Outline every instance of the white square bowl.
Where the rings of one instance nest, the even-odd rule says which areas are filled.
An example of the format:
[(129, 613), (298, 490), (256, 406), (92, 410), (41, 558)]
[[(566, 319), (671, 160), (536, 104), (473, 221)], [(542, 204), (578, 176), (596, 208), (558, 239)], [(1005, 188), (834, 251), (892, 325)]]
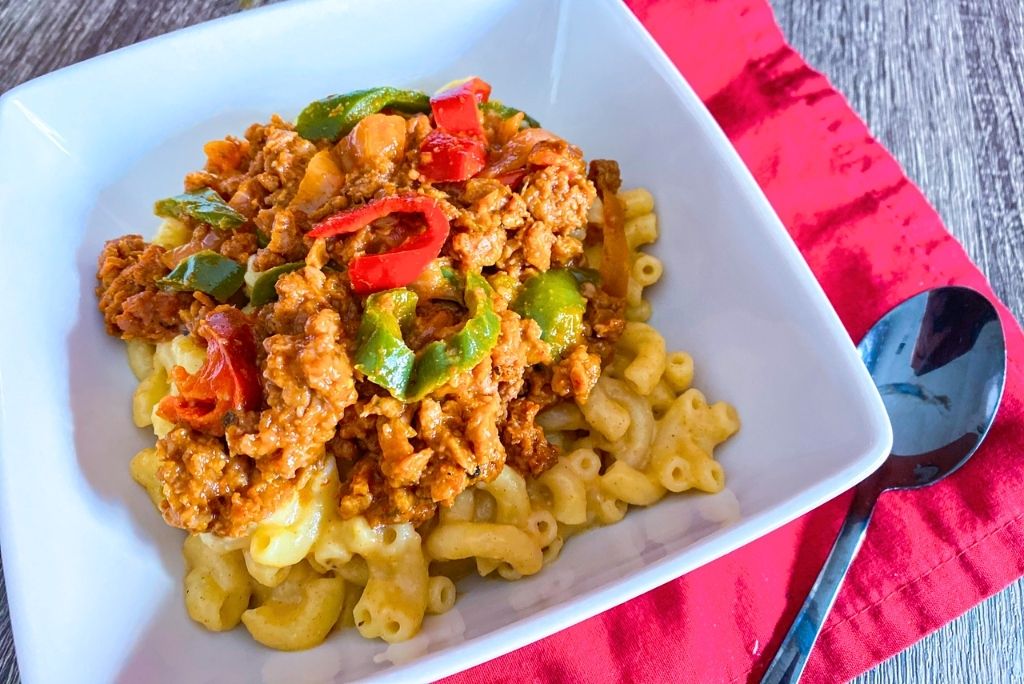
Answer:
[[(642, 593), (768, 532), (842, 491), (870, 472), (889, 450), (892, 435), (882, 404), (838, 318), (749, 173), (694, 93), (625, 7), (614, 0), (487, 0), (342, 2), (314, 0), (253, 11), (158, 38), (54, 73), (10, 91), (0, 101), (0, 280), (4, 333), (0, 337), (0, 532), (19, 662), (25, 682), (310, 682), (358, 679), (420, 681), (443, 676), (519, 647)], [(128, 473), (128, 458), (152, 440), (129, 421), (129, 402), (134, 383), (119, 342), (105, 336), (93, 294), (95, 261), (104, 240), (129, 232), (152, 233), (154, 199), (178, 192), (184, 174), (203, 165), (202, 143), (278, 113), (291, 117), (308, 101), (333, 92), (380, 84), (432, 88), (469, 72), (491, 81), (497, 98), (524, 108), (593, 157), (619, 159), (627, 186), (648, 186), (655, 195), (663, 234), (653, 251), (667, 264), (663, 281), (654, 289), (654, 321), (674, 347), (689, 350), (697, 361), (697, 384), (712, 398), (732, 401), (742, 414), (743, 431), (720, 451), (729, 491), (716, 497), (678, 496), (629, 515), (622, 523), (571, 539), (555, 565), (521, 582), (471, 581), (451, 614), (427, 620), (422, 636), (400, 647), (365, 641), (349, 629), (307, 653), (275, 653), (254, 644), (243, 631), (211, 635), (189, 621), (182, 603), (181, 533), (165, 527)]]

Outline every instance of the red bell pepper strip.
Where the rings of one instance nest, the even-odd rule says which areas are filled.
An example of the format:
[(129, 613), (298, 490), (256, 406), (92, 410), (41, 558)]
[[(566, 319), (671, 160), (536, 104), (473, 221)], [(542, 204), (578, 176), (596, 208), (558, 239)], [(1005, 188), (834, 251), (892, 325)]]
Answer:
[(262, 399), (259, 369), (256, 362), (256, 343), (252, 328), (245, 314), (233, 307), (221, 307), (212, 311), (200, 323), (196, 332), (207, 340), (206, 361), (195, 375), (178, 366), (172, 369), (172, 377), (179, 393), (164, 397), (158, 405), (157, 414), (176, 424), (185, 424), (195, 430), (222, 436), (225, 430), (224, 418), (229, 412), (259, 409)]
[(491, 90), (491, 86), (477, 77), (471, 77), (465, 81), (434, 96), (430, 100), (431, 108), (437, 128), (455, 134), (483, 137), (483, 131), (478, 112), (478, 105), (488, 101)]
[(481, 170), (486, 163), (487, 154), (485, 136), (479, 115), (478, 105), (487, 101), (491, 91), (490, 85), (475, 76), (436, 95), (430, 101), (436, 127), (420, 145), (420, 171), (426, 179), (437, 182), (456, 182), (469, 179)]
[(483, 140), (479, 138), (453, 135), (441, 130), (434, 130), (421, 142), (419, 171), (432, 181), (451, 182), (467, 180), (483, 169), (487, 160), (487, 152)]
[(484, 103), (488, 101), (492, 90), (491, 85), (478, 77), (474, 76), (468, 78), (438, 95), (442, 97), (445, 93), (457, 90), (460, 91), (468, 91), (476, 96), (478, 103)]
[(434, 199), (421, 194), (405, 194), (375, 200), (363, 206), (336, 214), (317, 224), (306, 236), (313, 238), (325, 238), (356, 231), (379, 219), (395, 213), (417, 213), (422, 215), (426, 225), (423, 231), (408, 238), (396, 248), (386, 253), (360, 256), (351, 261), (348, 271), (353, 290), (358, 294), (365, 294), (407, 285), (416, 279), (431, 261), (438, 256), (448, 235), (450, 227), (448, 220)]

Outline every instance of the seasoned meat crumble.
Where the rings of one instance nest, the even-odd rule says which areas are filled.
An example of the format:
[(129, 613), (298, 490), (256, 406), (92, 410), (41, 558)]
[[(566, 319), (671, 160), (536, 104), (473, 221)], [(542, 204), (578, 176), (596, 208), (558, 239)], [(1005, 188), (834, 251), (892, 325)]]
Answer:
[[(185, 176), (185, 192), (211, 192), (232, 212), (230, 228), (186, 214), (177, 216), (186, 234), (174, 246), (160, 246), (132, 234), (108, 242), (100, 257), (97, 274), (99, 307), (110, 335), (156, 343), (189, 333), (208, 351), (206, 365), (159, 415), (173, 417), (173, 427), (157, 444), (165, 520), (188, 531), (233, 536), (245, 534), (331, 458), (342, 480), (337, 507), (343, 518), (364, 515), (370, 523), (425, 522), (472, 484), (494, 479), (506, 465), (532, 478), (553, 465), (560, 454), (535, 421), (538, 412), (561, 398), (586, 399), (624, 326), (624, 302), (586, 281), (580, 289), (585, 306), (579, 336), (555, 353), (537, 322), (514, 305), (517, 289), (530, 278), (554, 269), (588, 269), (585, 248), (601, 231), (586, 220), (597, 193), (580, 149), (539, 128), (520, 128), (521, 114), (510, 120), (489, 111), (481, 114), (487, 165), (483, 173), (462, 182), (429, 180), (420, 150), (436, 125), (427, 115), (384, 112), (366, 117), (336, 142), (306, 139), (280, 117), (249, 128), (243, 137), (208, 142), (206, 167)], [(327, 218), (389, 198), (412, 196), (432, 199), (451, 228), (435, 260), (445, 274), (427, 287), (422, 278), (409, 286), (419, 297), (401, 331), (411, 353), (422, 356), (431, 345), (446, 344), (477, 318), (493, 326), (493, 343), (471, 367), (461, 368), (421, 396), (404, 397), (372, 380), (357, 352), (372, 297), (355, 286), (350, 269), (354, 261), (399, 250), (428, 234), (421, 216), (402, 212), (380, 217), (353, 231), (318, 239), (308, 234)], [(285, 265), (267, 302), (249, 302), (244, 288), (219, 297), (168, 285), (184, 260), (202, 257), (255, 276)], [(254, 339), (252, 395), (243, 396), (232, 331), (213, 318), (228, 305), (242, 314), (232, 319)], [(480, 274), (487, 282), (485, 307), (494, 320), (471, 313), (467, 274)], [(618, 177), (614, 162), (604, 162), (594, 172)], [(216, 412), (221, 404), (235, 407), (222, 415)]]

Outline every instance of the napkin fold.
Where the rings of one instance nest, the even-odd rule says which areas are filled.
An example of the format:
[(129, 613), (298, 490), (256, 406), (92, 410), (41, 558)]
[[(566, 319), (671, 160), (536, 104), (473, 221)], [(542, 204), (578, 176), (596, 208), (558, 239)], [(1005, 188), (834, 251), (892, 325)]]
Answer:
[[(875, 320), (901, 300), (930, 287), (957, 283), (976, 289), (998, 302), (988, 283), (941, 222), (934, 209), (825, 77), (808, 66), (784, 40), (766, 0), (629, 0), (632, 9), (704, 101), (754, 175), (816, 275), (854, 340), (859, 340)], [(903, 649), (1024, 575), (1024, 473), (1019, 456), (1024, 450), (1024, 342), (1019, 325), (1001, 302), (997, 306), (1007, 335), (1008, 373), (1003, 403), (987, 441), (965, 467), (938, 484), (918, 491), (887, 493), (880, 499), (865, 543), (848, 576), (805, 672), (805, 682), (844, 682)], [(450, 683), (489, 682), (757, 682), (805, 598), (833, 542), (850, 500), (848, 493), (771, 534), (689, 574), (571, 628), (448, 679)]]

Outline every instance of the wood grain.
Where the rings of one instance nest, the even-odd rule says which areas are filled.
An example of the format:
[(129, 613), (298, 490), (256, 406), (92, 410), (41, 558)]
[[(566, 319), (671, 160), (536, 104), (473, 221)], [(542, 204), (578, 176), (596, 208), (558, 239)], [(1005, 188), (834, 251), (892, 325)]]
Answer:
[[(772, 0), (781, 26), (797, 49), (829, 76), (923, 190), (1019, 319), (1024, 309), (1024, 7), (1015, 0)], [(242, 10), (245, 1), (227, 0), (0, 0), (0, 93), (35, 76), (162, 33)], [(1016, 584), (857, 680), (861, 684), (956, 682), (1024, 682), (1024, 580)], [(8, 617), (5, 591), (0, 594), (0, 684), (19, 681)]]

